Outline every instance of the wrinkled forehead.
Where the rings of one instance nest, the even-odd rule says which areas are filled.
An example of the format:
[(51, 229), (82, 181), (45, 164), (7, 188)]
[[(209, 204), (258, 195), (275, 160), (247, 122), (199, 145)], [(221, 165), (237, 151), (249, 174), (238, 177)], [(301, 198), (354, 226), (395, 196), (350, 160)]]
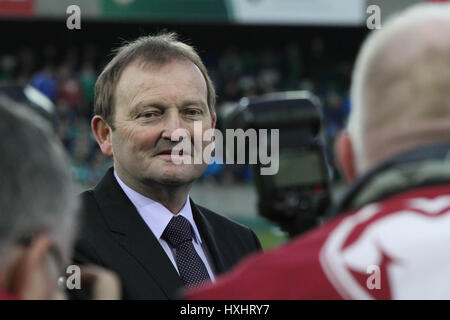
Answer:
[(116, 104), (120, 102), (129, 102), (139, 93), (150, 89), (155, 83), (161, 86), (169, 86), (176, 82), (181, 83), (193, 91), (199, 92), (207, 102), (207, 86), (206, 81), (200, 69), (192, 62), (186, 59), (175, 59), (164, 63), (159, 63), (137, 60), (132, 62), (124, 68), (118, 81), (114, 95)]
[(149, 75), (153, 72), (157, 72), (164, 67), (167, 63), (158, 63), (145, 61), (141, 59), (136, 59), (124, 67), (116, 84), (115, 92), (114, 93), (116, 100), (128, 95), (129, 94), (138, 87), (141, 86), (147, 82), (145, 78), (141, 79), (138, 77), (144, 75)]

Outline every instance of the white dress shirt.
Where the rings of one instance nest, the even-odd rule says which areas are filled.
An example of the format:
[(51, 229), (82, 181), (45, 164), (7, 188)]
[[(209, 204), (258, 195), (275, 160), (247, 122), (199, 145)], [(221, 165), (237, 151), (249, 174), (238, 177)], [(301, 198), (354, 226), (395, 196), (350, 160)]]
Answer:
[[(175, 260), (175, 250), (163, 239), (161, 237), (166, 227), (171, 219), (175, 215), (161, 204), (137, 192), (126, 185), (118, 176), (114, 169), (114, 175), (121, 188), (136, 208), (138, 212), (149, 228), (153, 233), (157, 239), (177, 271), (179, 273)], [(212, 265), (212, 261), (206, 246), (202, 241), (193, 217), (188, 195), (185, 205), (177, 215), (181, 215), (187, 219), (191, 225), (194, 232), (194, 238), (193, 245), (204, 264), (212, 281), (215, 281)]]

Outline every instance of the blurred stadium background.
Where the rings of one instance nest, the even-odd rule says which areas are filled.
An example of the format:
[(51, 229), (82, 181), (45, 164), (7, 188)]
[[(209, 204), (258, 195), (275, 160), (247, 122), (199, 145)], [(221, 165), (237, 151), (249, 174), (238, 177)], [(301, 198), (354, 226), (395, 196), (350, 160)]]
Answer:
[[(112, 162), (103, 157), (91, 133), (89, 122), (92, 115), (94, 85), (98, 74), (111, 57), (110, 51), (126, 40), (165, 29), (177, 32), (182, 40), (187, 40), (197, 48), (210, 72), (217, 89), (219, 121), (221, 112), (242, 97), (283, 90), (309, 89), (321, 98), (325, 124), (325, 135), (328, 154), (334, 168), (333, 147), (335, 134), (344, 126), (351, 107), (348, 94), (351, 72), (357, 51), (368, 30), (366, 23), (368, 5), (375, 4), (381, 8), (381, 22), (395, 12), (419, 1), (401, 0), (155, 0), (0, 0), (0, 26), (2, 33), (0, 56), (0, 85), (31, 84), (48, 96), (56, 105), (59, 118), (59, 136), (72, 159), (73, 176), (81, 190), (95, 185)], [(257, 197), (252, 184), (252, 175), (248, 166), (212, 164), (190, 194), (196, 202), (250, 226), (257, 232), (265, 248), (270, 248), (285, 241), (285, 236), (274, 226), (257, 215)], [(66, 26), (67, 6), (77, 4), (81, 10), (81, 30), (69, 30)], [(345, 186), (338, 173), (334, 169), (333, 180), (337, 196)]]

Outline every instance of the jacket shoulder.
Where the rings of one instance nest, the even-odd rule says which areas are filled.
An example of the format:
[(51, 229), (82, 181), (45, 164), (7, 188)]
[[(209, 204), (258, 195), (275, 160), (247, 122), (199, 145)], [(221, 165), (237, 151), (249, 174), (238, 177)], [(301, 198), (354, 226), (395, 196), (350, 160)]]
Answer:
[(201, 211), (203, 213), (207, 216), (209, 221), (212, 223), (216, 224), (225, 225), (231, 228), (234, 228), (243, 232), (247, 232), (250, 231), (250, 228), (231, 219), (213, 211), (202, 206), (197, 205), (197, 206)]
[(94, 196), (93, 190), (88, 190), (79, 194), (80, 202), (80, 218), (78, 235), (75, 243), (74, 258), (74, 262), (81, 264), (93, 263), (95, 264), (104, 265), (98, 250), (102, 251), (98, 247), (102, 242), (98, 241), (100, 237), (103, 237), (106, 233), (106, 225), (104, 222), (99, 209), (98, 204)]
[(206, 208), (198, 205), (195, 206), (201, 211), (216, 233), (223, 238), (227, 238), (235, 240), (234, 243), (238, 243), (245, 244), (249, 251), (260, 250), (261, 246), (259, 240), (255, 234), (250, 228), (231, 219)]

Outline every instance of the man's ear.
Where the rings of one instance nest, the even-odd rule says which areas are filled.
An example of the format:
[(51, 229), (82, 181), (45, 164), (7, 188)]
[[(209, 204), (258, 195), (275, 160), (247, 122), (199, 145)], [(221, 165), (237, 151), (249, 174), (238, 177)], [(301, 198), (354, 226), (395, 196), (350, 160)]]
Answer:
[(215, 129), (217, 118), (215, 111), (211, 116), (212, 120), (212, 129)]
[(112, 157), (113, 156), (111, 139), (112, 129), (107, 123), (101, 116), (95, 115), (91, 121), (91, 127), (96, 139), (99, 146), (103, 154), (108, 157)]
[(57, 284), (57, 279), (52, 279), (49, 273), (47, 257), (51, 246), (51, 242), (48, 236), (44, 235), (38, 235), (29, 246), (17, 249), (8, 268), (7, 289), (12, 295), (22, 300), (40, 300), (52, 298)]
[(353, 146), (350, 135), (347, 131), (344, 130), (339, 133), (336, 140), (335, 149), (335, 159), (337, 159), (338, 165), (345, 178), (349, 183), (355, 180), (357, 175), (355, 159), (353, 148)]

